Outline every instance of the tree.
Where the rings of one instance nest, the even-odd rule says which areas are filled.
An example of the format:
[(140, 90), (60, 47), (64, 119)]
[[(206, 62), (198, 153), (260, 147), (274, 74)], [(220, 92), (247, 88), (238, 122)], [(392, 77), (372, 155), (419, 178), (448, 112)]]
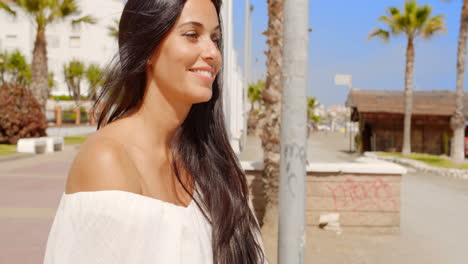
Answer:
[(460, 26), (459, 33), (457, 55), (456, 100), (456, 109), (451, 119), (451, 126), (453, 131), (453, 135), (451, 153), (451, 159), (453, 163), (459, 165), (463, 164), (465, 156), (464, 151), (465, 118), (463, 112), (464, 104), (463, 106), (464, 90), (464, 79), (466, 63), (466, 50), (468, 30), (468, 0), (464, 0), (462, 6)]
[(50, 94), (55, 87), (56, 87), (55, 76), (53, 72), (49, 72), (48, 78), (48, 82), (49, 94), (48, 94), (50, 97)]
[(81, 82), (84, 76), (85, 72), (85, 67), (83, 63), (77, 60), (74, 60), (69, 62), (69, 63), (64, 65), (63, 69), (64, 75), (64, 79), (67, 85), (70, 94), (73, 98), (75, 101), (77, 105), (81, 98)]
[[(47, 51), (46, 30), (48, 25), (54, 23), (71, 18), (77, 17), (81, 12), (76, 0), (12, 0), (24, 13), (31, 17), (36, 27), (36, 37), (32, 57), (32, 66), (31, 89), (34, 96), (44, 108), (49, 93), (48, 76)], [(96, 24), (96, 19), (88, 15), (70, 20), (73, 26), (81, 23)], [(0, 1), (0, 8), (13, 15), (16, 15), (16, 12), (6, 4)]]
[(6, 82), (5, 77), (6, 79), (6, 63), (8, 59), (8, 52), (4, 51), (6, 52), (0, 52), (0, 85), (2, 85)]
[(267, 38), (268, 49), (265, 53), (267, 57), (266, 65), (267, 69), (267, 74), (265, 88), (262, 93), (262, 97), (265, 107), (263, 124), (261, 138), (264, 155), (263, 161), (264, 167), (263, 175), (265, 196), (265, 215), (263, 221), (262, 232), (270, 236), (265, 242), (265, 249), (271, 260), (276, 257), (272, 255), (277, 251), (278, 219), (278, 212), (280, 161), (280, 122), (282, 90), (283, 43), (284, 36), (283, 27), (283, 14), (284, 0), (267, 0), (268, 6), (268, 25), (267, 30), (263, 33)]
[(258, 82), (254, 84), (250, 84), (248, 88), (248, 96), (250, 103), (251, 107), (249, 112), (248, 121), (248, 134), (252, 134), (256, 130), (258, 122), (257, 117), (262, 109), (262, 99), (261, 95), (263, 90), (265, 86), (265, 82), (263, 81), (258, 81)]
[(110, 25), (107, 27), (108, 31), (108, 35), (111, 37), (116, 38), (114, 39), (118, 40), (119, 31), (119, 27), (120, 21), (119, 19), (115, 19), (113, 20), (114, 24), (112, 25)]
[(9, 53), (6, 51), (0, 54), (0, 84), (9, 83), (15, 86), (22, 86), (24, 87), (29, 86), (31, 78), (31, 66), (27, 62), (25, 57), (19, 50), (15, 50), (13, 53)]
[(314, 122), (315, 125), (321, 121), (321, 117), (315, 114), (315, 108), (316, 110), (318, 106), (319, 108), (319, 104), (316, 98), (314, 97), (308, 97), (307, 100), (307, 106), (308, 120), (310, 120)]
[(98, 66), (100, 65), (92, 64), (90, 65), (89, 65), (85, 73), (86, 78), (89, 85), (88, 99), (92, 100), (96, 100), (97, 98), (97, 93), (100, 87), (104, 84), (104, 80), (102, 77), (102, 69)]
[(6, 64), (6, 70), (10, 77), (10, 81), (9, 82), (17, 86), (29, 86), (31, 79), (31, 66), (27, 62), (25, 56), (21, 54), (20, 50), (16, 50), (11, 54), (9, 54)]
[(407, 157), (411, 152), (411, 127), (412, 105), (414, 70), (414, 62), (415, 56), (414, 41), (419, 37), (425, 39), (429, 39), (439, 33), (445, 31), (445, 24), (443, 15), (431, 16), (432, 11), (430, 5), (418, 5), (416, 0), (409, 0), (405, 2), (404, 10), (400, 11), (397, 7), (389, 7), (387, 10), (387, 15), (380, 16), (379, 21), (385, 24), (387, 29), (376, 28), (371, 31), (368, 38), (377, 37), (387, 42), (393, 36), (405, 35), (407, 37), (406, 60), (404, 97), (405, 102), (404, 107), (405, 111), (404, 116), (404, 133), (402, 154)]

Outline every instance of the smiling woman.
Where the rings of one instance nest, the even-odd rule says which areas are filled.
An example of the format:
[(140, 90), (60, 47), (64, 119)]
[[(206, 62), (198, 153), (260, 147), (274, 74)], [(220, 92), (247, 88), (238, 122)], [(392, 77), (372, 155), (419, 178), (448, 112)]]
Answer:
[(85, 140), (71, 167), (66, 185), (49, 237), (45, 258), (45, 264), (60, 263), (204, 263), (265, 263), (258, 223), (252, 210), (246, 179), (229, 142), (223, 115), (221, 78), (219, 74), (222, 63), (222, 31), (220, 15), (221, 0), (129, 0), (124, 9), (119, 27), (119, 52), (108, 72), (104, 88), (94, 107), (99, 113), (99, 130)]

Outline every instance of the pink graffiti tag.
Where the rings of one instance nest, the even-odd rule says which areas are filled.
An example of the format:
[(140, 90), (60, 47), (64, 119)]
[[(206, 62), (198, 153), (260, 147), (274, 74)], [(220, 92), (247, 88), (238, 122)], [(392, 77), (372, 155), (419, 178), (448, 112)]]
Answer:
[(352, 179), (346, 179), (344, 184), (341, 184), (334, 188), (328, 185), (326, 186), (332, 193), (334, 200), (335, 210), (346, 209), (357, 210), (365, 206), (372, 206), (377, 208), (375, 209), (391, 208), (395, 210), (398, 210), (399, 205), (394, 196), (392, 195), (391, 186), (385, 182), (380, 178), (375, 179), (377, 180), (365, 182), (357, 182)]

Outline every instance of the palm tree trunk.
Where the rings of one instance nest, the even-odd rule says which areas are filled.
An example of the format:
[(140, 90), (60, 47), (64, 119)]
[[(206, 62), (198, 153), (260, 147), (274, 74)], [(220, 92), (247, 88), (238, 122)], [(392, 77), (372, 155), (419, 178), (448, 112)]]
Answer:
[(264, 33), (267, 37), (267, 42), (269, 49), (266, 53), (267, 57), (267, 72), (266, 85), (262, 95), (265, 105), (265, 121), (261, 136), (262, 145), (264, 153), (264, 168), (263, 175), (266, 199), (265, 214), (262, 228), (262, 232), (265, 238), (265, 251), (270, 264), (276, 263), (278, 242), (278, 210), (279, 188), (280, 160), (280, 116), (281, 110), (282, 72), (283, 36), (283, 6), (284, 0), (268, 0), (268, 30)]
[(408, 40), (406, 55), (405, 83), (405, 89), (404, 94), (405, 106), (404, 123), (403, 146), (402, 153), (405, 157), (411, 154), (411, 123), (413, 98), (413, 91), (414, 69), (414, 62), (415, 54), (414, 47), (413, 38), (409, 37)]
[(44, 110), (47, 101), (48, 89), (48, 76), (47, 53), (47, 45), (45, 33), (45, 28), (39, 26), (37, 30), (36, 38), (34, 46), (32, 64), (31, 89), (34, 96), (43, 107)]
[(459, 165), (463, 164), (465, 155), (464, 154), (464, 145), (465, 123), (465, 118), (463, 112), (464, 83), (464, 79), (466, 59), (466, 46), (468, 27), (468, 0), (464, 0), (463, 2), (458, 43), (457, 68), (456, 97), (456, 109), (454, 114), (451, 118), (451, 126), (454, 133), (452, 141), (452, 156), (451, 158), (453, 163)]

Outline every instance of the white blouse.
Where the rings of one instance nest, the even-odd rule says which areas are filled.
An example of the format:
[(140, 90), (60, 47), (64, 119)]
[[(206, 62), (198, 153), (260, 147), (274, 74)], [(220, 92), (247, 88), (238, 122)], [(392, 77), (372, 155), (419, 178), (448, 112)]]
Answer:
[[(48, 239), (45, 255), (44, 264), (146, 264), (212, 264), (211, 226), (193, 200), (187, 208), (138, 194), (124, 191), (110, 190), (105, 191), (81, 192), (70, 194), (63, 193)], [(259, 236), (259, 243), (264, 244)]]

